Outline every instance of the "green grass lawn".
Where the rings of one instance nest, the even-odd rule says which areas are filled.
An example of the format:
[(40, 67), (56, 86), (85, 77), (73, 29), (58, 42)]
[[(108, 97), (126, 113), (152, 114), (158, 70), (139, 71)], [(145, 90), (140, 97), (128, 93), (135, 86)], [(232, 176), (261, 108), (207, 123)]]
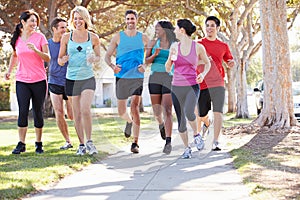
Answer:
[[(125, 122), (116, 117), (101, 117), (93, 116), (93, 135), (92, 137), (97, 148), (100, 150), (98, 155), (92, 156), (88, 155), (82, 156), (77, 156), (76, 151), (79, 144), (72, 120), (68, 120), (69, 129), (74, 148), (67, 150), (61, 150), (59, 149), (65, 142), (61, 134), (56, 125), (55, 119), (51, 118), (45, 119), (45, 123), (42, 140), (44, 147), (44, 153), (40, 155), (35, 154), (35, 136), (32, 119), (29, 122), (29, 127), (26, 138), (26, 152), (19, 155), (14, 155), (10, 153), (15, 147), (18, 141), (18, 134), (15, 120), (8, 122), (1, 122), (0, 137), (0, 199), (14, 199), (22, 197), (27, 194), (35, 191), (46, 185), (56, 182), (60, 179), (81, 169), (85, 166), (98, 161), (105, 157), (110, 150), (118, 145), (122, 145), (129, 144), (130, 139), (124, 138), (122, 131)], [(142, 124), (149, 122), (149, 118), (143, 118)]]
[(226, 113), (224, 116), (223, 121), (224, 119), (223, 126), (226, 128), (234, 126), (241, 124), (248, 124), (254, 120), (256, 116), (250, 116), (250, 118), (248, 119), (241, 119), (243, 118), (239, 119), (235, 118), (235, 113)]
[[(131, 140), (124, 137), (123, 130), (126, 123), (117, 116), (110, 114), (103, 116), (93, 116), (93, 140), (100, 154), (92, 156), (88, 155), (80, 156), (76, 156), (76, 151), (79, 144), (72, 120), (68, 120), (69, 130), (71, 138), (74, 148), (67, 150), (60, 150), (59, 147), (63, 145), (65, 141), (62, 136), (56, 125), (55, 119), (51, 118), (45, 119), (45, 124), (43, 134), (44, 153), (40, 155), (35, 154), (35, 135), (33, 125), (33, 120), (29, 120), (29, 127), (26, 139), (26, 152), (19, 155), (14, 155), (10, 153), (15, 147), (18, 141), (18, 136), (16, 120), (5, 122), (1, 122), (0, 135), (0, 199), (15, 199), (20, 198), (27, 194), (34, 192), (45, 186), (56, 182), (60, 179), (75, 172), (80, 170), (85, 166), (103, 159), (109, 153), (116, 152), (119, 147), (130, 144)], [(152, 114), (147, 112), (141, 114), (141, 126), (143, 130), (152, 129), (157, 126)], [(244, 122), (236, 119), (232, 119), (233, 115), (226, 115), (224, 124), (231, 125)]]

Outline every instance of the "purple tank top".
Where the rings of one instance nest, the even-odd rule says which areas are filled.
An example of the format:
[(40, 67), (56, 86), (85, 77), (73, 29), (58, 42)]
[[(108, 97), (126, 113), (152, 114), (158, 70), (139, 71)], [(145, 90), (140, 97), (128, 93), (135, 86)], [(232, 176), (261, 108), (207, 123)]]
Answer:
[(180, 50), (180, 46), (181, 44), (179, 42), (178, 49), (178, 56), (176, 61), (174, 61), (174, 73), (173, 78), (172, 85), (177, 86), (189, 86), (197, 84), (196, 79), (196, 70), (198, 62), (198, 59), (196, 51), (196, 42), (192, 41), (191, 49), (189, 54), (186, 56), (182, 55)]

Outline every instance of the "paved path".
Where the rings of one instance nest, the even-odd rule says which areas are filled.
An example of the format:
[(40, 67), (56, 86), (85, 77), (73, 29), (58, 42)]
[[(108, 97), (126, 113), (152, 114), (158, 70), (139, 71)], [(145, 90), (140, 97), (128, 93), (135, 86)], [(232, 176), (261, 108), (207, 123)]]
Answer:
[(199, 153), (193, 146), (193, 157), (190, 159), (181, 159), (180, 157), (183, 152), (183, 148), (181, 140), (175, 130), (173, 130), (173, 152), (169, 155), (162, 154), (162, 150), (164, 143), (161, 139), (158, 131), (148, 130), (143, 130), (140, 139), (140, 154), (130, 154), (129, 147), (119, 148), (117, 152), (106, 159), (98, 163), (90, 165), (83, 170), (67, 177), (60, 181), (57, 185), (31, 197), (32, 200), (75, 199), (137, 200), (154, 200), (158, 199), (165, 200), (195, 199), (204, 200), (250, 200), (247, 189), (242, 183), (241, 178), (233, 167), (231, 158), (226, 149), (219, 152), (211, 152), (212, 134), (210, 134), (206, 141), (206, 146), (204, 150)]

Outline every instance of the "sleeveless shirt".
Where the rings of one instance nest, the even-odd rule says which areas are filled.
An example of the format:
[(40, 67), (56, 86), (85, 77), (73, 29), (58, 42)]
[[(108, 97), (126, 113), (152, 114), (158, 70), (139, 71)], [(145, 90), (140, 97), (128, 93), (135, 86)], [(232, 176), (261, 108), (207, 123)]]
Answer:
[(67, 53), (68, 51), (69, 58), (67, 71), (66, 78), (70, 80), (83, 80), (88, 79), (94, 76), (94, 74), (92, 64), (88, 64), (86, 60), (87, 52), (87, 48), (93, 49), (92, 44), (90, 37), (90, 33), (88, 33), (88, 41), (80, 43), (74, 42), (72, 39), (72, 34), (73, 32), (70, 33), (70, 38), (68, 42)]
[(182, 55), (180, 48), (181, 43), (178, 44), (178, 56), (176, 61), (174, 61), (174, 73), (173, 78), (172, 85), (177, 86), (191, 86), (197, 84), (196, 79), (196, 70), (198, 62), (198, 57), (196, 51), (196, 42), (192, 41), (190, 52), (187, 56)]
[(141, 32), (137, 32), (136, 36), (131, 37), (127, 36), (124, 31), (120, 31), (120, 42), (117, 47), (116, 64), (122, 65), (121, 66), (121, 71), (117, 74), (115, 74), (116, 77), (121, 78), (144, 78), (144, 73), (140, 73), (138, 70), (138, 66), (144, 62), (144, 45), (143, 41), (142, 34)]

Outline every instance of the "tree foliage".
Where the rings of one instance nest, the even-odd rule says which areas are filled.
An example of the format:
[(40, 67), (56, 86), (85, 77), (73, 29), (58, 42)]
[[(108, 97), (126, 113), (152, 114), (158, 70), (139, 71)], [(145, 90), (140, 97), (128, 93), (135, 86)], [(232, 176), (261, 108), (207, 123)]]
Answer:
[[(139, 18), (138, 29), (145, 32), (149, 35), (153, 34), (153, 26), (155, 21), (162, 19), (167, 19), (175, 24), (177, 18), (188, 18), (192, 20), (198, 28), (194, 35), (195, 39), (203, 37), (206, 32), (203, 30), (204, 20), (208, 15), (215, 15), (221, 19), (221, 30), (218, 36), (224, 41), (228, 43), (235, 58), (237, 64), (235, 69), (227, 71), (227, 88), (229, 93), (228, 97), (229, 107), (228, 109), (231, 113), (237, 111), (237, 117), (248, 117), (247, 98), (246, 87), (247, 89), (247, 73), (249, 66), (249, 61), (253, 55), (255, 55), (262, 45), (261, 41), (255, 38), (260, 35), (260, 17), (258, 0), (232, 0), (228, 1), (218, 0), (211, 0), (207, 1), (197, 0), (150, 0), (146, 1), (142, 0), (41, 0), (22, 0), (18, 1), (10, 0), (0, 0), (0, 31), (7, 33), (12, 33), (18, 21), (19, 14), (26, 9), (33, 9), (38, 12), (41, 18), (40, 30), (49, 38), (51, 35), (49, 28), (50, 21), (56, 16), (60, 16), (69, 19), (70, 11), (77, 5), (81, 5), (88, 8), (90, 12), (94, 26), (94, 31), (100, 36), (102, 45), (105, 50), (113, 34), (119, 31), (125, 27), (124, 18), (125, 9), (136, 9), (139, 14)], [(287, 0), (287, 11), (288, 28), (292, 27), (300, 8), (300, 0)], [(236, 96), (236, 86), (239, 91)]]

